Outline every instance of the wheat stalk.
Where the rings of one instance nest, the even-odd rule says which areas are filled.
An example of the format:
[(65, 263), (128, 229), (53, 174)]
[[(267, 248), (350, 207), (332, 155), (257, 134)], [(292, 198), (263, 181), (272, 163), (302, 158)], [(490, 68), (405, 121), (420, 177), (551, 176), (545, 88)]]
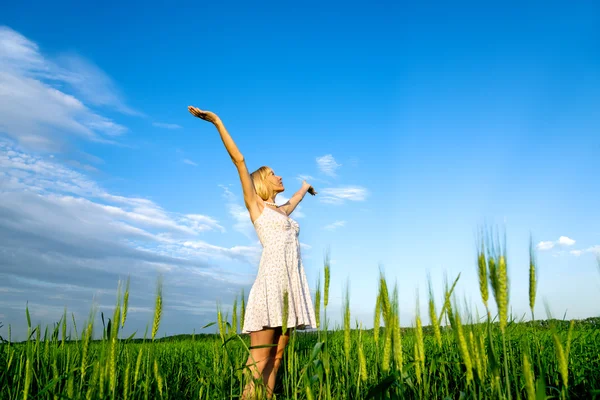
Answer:
[(417, 290), (416, 301), (416, 315), (415, 319), (416, 325), (416, 336), (415, 340), (417, 345), (418, 353), (419, 357), (417, 362), (421, 364), (421, 370), (424, 371), (425, 353), (424, 342), (423, 335), (422, 324), (420, 316), (420, 303), (418, 291)]
[(568, 363), (570, 351), (572, 339), (572, 337), (575, 321), (571, 319), (568, 332), (567, 337), (566, 349), (565, 356)]
[(475, 339), (472, 328), (469, 331), (469, 342), (477, 374), (481, 382), (483, 379), (483, 369), (482, 358), (480, 354), (479, 349), (478, 343)]
[(23, 393), (23, 399), (26, 400), (28, 399), (28, 395), (32, 379), (33, 371), (33, 370), (29, 356), (28, 356), (26, 360), (25, 371), (25, 379)]
[(163, 378), (160, 374), (159, 372), (157, 360), (155, 358), (153, 365), (153, 370), (155, 378), (157, 382), (157, 384), (161, 398), (163, 397)]
[(241, 301), (240, 320), (240, 330), (243, 330), (244, 325), (245, 313), (245, 300), (244, 291), (242, 288)]
[(390, 359), (392, 348), (392, 335), (393, 333), (391, 327), (386, 326), (385, 331), (385, 339), (383, 355), (382, 364), (382, 370), (387, 373), (390, 369)]
[(287, 328), (289, 313), (289, 295), (287, 290), (284, 291), (283, 299), (283, 303), (282, 322), (282, 331), (285, 336), (287, 333)]
[(562, 381), (565, 388), (568, 388), (568, 365), (564, 350), (562, 345), (556, 333), (553, 333), (553, 339), (555, 346), (556, 356)]
[(350, 324), (351, 316), (350, 312), (349, 295), (349, 289), (346, 285), (345, 301), (344, 314), (344, 350), (347, 361), (350, 359), (351, 339), (350, 330)]
[[(123, 400), (127, 400), (129, 396), (130, 378), (130, 367), (129, 358), (127, 364), (125, 371), (124, 381), (123, 388)], [(128, 355), (129, 357), (129, 352)]]
[(418, 352), (418, 358), (416, 361), (417, 364), (420, 364), (421, 371), (424, 371), (425, 357), (423, 334), (421, 320), (419, 315), (416, 315), (416, 344)]
[(422, 372), (421, 367), (419, 350), (417, 342), (415, 340), (414, 347), (415, 372), (417, 383), (420, 385), (422, 381), (421, 370)]
[(104, 398), (105, 382), (105, 374), (106, 376), (105, 370), (106, 372), (105, 368), (101, 368), (99, 365), (100, 370), (99, 375), (99, 396), (101, 399)]
[(441, 332), (439, 322), (437, 317), (437, 313), (430, 276), (428, 278), (429, 294), (429, 315), (431, 323), (434, 333), (435, 341), (439, 348), (443, 347), (442, 346)]
[(137, 359), (135, 368), (134, 377), (134, 390), (137, 383), (139, 378), (139, 373), (141, 365), (142, 357), (143, 350), (140, 348)]
[(90, 320), (84, 332), (84, 337), (82, 349), (81, 364), (81, 387), (83, 387), (84, 382), (86, 374), (88, 354), (89, 343), (91, 339), (93, 327), (93, 322)]
[(379, 342), (380, 327), (381, 315), (381, 295), (378, 293), (375, 306), (374, 317), (373, 331), (374, 341), (377, 346)]
[(466, 367), (466, 371), (467, 383), (471, 382), (473, 378), (472, 363), (468, 348), (461, 321), (458, 311), (454, 316), (456, 331), (457, 342), (460, 354)]
[(121, 323), (121, 328), (123, 328), (127, 317), (128, 307), (129, 296), (130, 282), (130, 277), (128, 277), (126, 285), (126, 287), (123, 300), (123, 305)]
[(324, 307), (325, 309), (328, 305), (329, 297), (330, 275), (330, 258), (329, 251), (327, 251), (325, 256), (324, 267), (324, 273), (325, 281), (324, 286), (325, 284), (324, 291)]
[(504, 254), (500, 256), (498, 262), (498, 306), (499, 316), (500, 330), (504, 333), (506, 328), (508, 312), (508, 279), (507, 270), (506, 257)]
[(393, 300), (392, 319), (390, 327), (393, 337), (393, 350), (394, 362), (397, 370), (402, 374), (403, 366), (402, 342), (400, 326), (399, 307), (397, 284), (395, 284), (394, 289), (393, 296)]
[(151, 337), (153, 342), (154, 340), (159, 328), (162, 311), (162, 278), (159, 277), (157, 284), (156, 299), (155, 306), (155, 310), (153, 324)]
[(232, 330), (234, 334), (237, 334), (238, 330), (238, 323), (237, 316), (238, 318), (237, 311), (237, 295), (234, 300), (232, 311)]
[[(57, 362), (56, 358), (55, 358), (52, 364), (53, 379), (57, 382), (54, 385), (55, 388), (57, 384), (58, 386), (59, 377), (60, 375), (58, 369)], [(58, 395), (55, 393), (53, 397), (54, 400), (58, 400)]]
[(478, 273), (481, 297), (485, 307), (487, 311), (488, 309), (489, 292), (488, 287), (488, 275), (486, 259), (484, 248), (484, 243), (482, 238), (481, 243), (481, 247), (479, 251), (478, 258)]
[(366, 357), (365, 356), (362, 342), (361, 341), (359, 348), (359, 367), (361, 380), (362, 382), (366, 382), (368, 378), (367, 371)]
[(223, 343), (225, 340), (225, 329), (223, 321), (222, 313), (221, 309), (219, 305), (217, 305), (217, 323), (221, 340)]
[(321, 293), (321, 287), (320, 289), (321, 282), (320, 275), (317, 282), (317, 286), (315, 296), (315, 302), (314, 307), (315, 305), (315, 309), (316, 327), (319, 328), (320, 326), (320, 313)]
[(362, 383), (366, 382), (368, 378), (366, 362), (366, 357), (365, 357), (363, 344), (362, 335), (363, 332), (362, 323), (359, 331), (358, 344), (358, 352), (359, 372)]
[(523, 374), (527, 396), (528, 400), (535, 400), (536, 396), (534, 383), (535, 379), (533, 373), (529, 359), (525, 353), (523, 356)]
[(531, 312), (532, 320), (534, 320), (534, 310), (536, 295), (537, 284), (536, 279), (536, 264), (535, 249), (533, 243), (533, 239), (534, 238), (530, 237), (530, 254), (529, 277), (529, 304)]

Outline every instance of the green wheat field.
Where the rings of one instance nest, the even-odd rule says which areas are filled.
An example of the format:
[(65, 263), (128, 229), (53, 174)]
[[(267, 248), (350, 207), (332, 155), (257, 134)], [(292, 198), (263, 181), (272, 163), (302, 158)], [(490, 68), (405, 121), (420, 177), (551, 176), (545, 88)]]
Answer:
[[(472, 270), (479, 275), (480, 309), (486, 310), (484, 315), (472, 314), (453, 293), (461, 275), (446, 280), (445, 293), (434, 294), (429, 286), (429, 310), (417, 311), (415, 320), (400, 322), (397, 286), (388, 286), (384, 273), (380, 272), (375, 312), (374, 329), (362, 329), (362, 324), (352, 320), (348, 290), (345, 295), (345, 312), (342, 326), (329, 327), (327, 312), (330, 278), (329, 257), (325, 256), (323, 280), (319, 279), (314, 300), (320, 327), (314, 332), (292, 332), (273, 399), (546, 399), (600, 399), (600, 318), (567, 321), (550, 318), (540, 320), (533, 314), (537, 284), (535, 250), (530, 244), (530, 259), (513, 268), (529, 268), (529, 304), (532, 320), (518, 322), (510, 313), (508, 268), (505, 248), (487, 237), (478, 241), (478, 261)], [(158, 279), (155, 312), (144, 339), (122, 338), (121, 330), (126, 322), (130, 283), (118, 287), (118, 297), (112, 318), (102, 318), (102, 338), (91, 335), (99, 317), (92, 311), (86, 326), (78, 327), (67, 315), (52, 327), (31, 326), (27, 309), (29, 340), (11, 344), (10, 326), (0, 348), (0, 399), (238, 399), (249, 376), (245, 365), (249, 352), (249, 336), (239, 334), (245, 309), (243, 292), (235, 301), (231, 315), (215, 308), (215, 322), (208, 325), (218, 327), (218, 333), (156, 338), (162, 311), (162, 282)], [(427, 313), (430, 326), (422, 326), (423, 313)], [(488, 311), (492, 304), (497, 312)]]

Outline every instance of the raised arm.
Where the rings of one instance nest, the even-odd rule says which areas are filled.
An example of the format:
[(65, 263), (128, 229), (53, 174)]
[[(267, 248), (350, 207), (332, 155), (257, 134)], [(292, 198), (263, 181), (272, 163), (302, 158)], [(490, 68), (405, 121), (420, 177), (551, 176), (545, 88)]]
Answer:
[(217, 129), (224, 145), (227, 151), (238, 171), (243, 191), (245, 204), (250, 213), (252, 221), (257, 218), (261, 211), (258, 206), (259, 202), (259, 198), (255, 190), (251, 177), (249, 173), (243, 156), (222, 122), (217, 115), (209, 111), (204, 111), (190, 105), (188, 109), (191, 114), (199, 118), (212, 123)]
[(284, 210), (287, 215), (290, 215), (301, 201), (302, 201), (307, 192), (314, 196), (314, 195), (318, 194), (317, 193), (312, 186), (305, 181), (303, 181), (302, 186), (288, 201), (280, 207)]

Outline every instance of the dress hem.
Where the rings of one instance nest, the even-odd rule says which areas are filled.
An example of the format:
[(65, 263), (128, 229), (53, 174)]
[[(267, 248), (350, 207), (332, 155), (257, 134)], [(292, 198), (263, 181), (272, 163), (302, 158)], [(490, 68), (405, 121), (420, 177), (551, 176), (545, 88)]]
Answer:
[[(246, 334), (261, 331), (265, 329), (282, 328), (282, 325), (276, 325), (272, 326), (266, 325), (262, 325), (264, 326), (260, 329), (256, 329), (252, 328), (253, 329), (247, 330), (245, 329), (241, 331), (242, 334)], [(295, 326), (291, 326), (287, 328), (289, 329), (303, 330), (316, 329), (316, 327), (312, 325), (308, 324), (300, 324)]]

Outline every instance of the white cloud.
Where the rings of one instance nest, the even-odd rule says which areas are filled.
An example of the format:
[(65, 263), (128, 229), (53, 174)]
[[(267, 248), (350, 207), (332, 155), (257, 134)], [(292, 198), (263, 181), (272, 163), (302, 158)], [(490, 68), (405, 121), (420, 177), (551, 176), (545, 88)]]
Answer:
[[(98, 68), (74, 56), (66, 56), (59, 59), (63, 66), (48, 60), (41, 54), (38, 45), (17, 32), (7, 27), (0, 27), (0, 132), (16, 139), (19, 143), (38, 150), (60, 151), (65, 135), (75, 135), (87, 140), (105, 143), (114, 143), (113, 137), (125, 133), (127, 128), (93, 111), (81, 99), (93, 105), (107, 106), (129, 114), (137, 114), (134, 110), (127, 107), (107, 75)], [(71, 88), (73, 93), (66, 93), (65, 87)]]
[(237, 232), (241, 233), (249, 239), (252, 240), (256, 239), (257, 236), (252, 222), (248, 211), (245, 207), (233, 202), (226, 205), (230, 215), (235, 221), (233, 228)]
[(130, 115), (143, 116), (141, 112), (134, 110), (125, 104), (124, 96), (120, 92), (113, 80), (102, 70), (90, 61), (74, 54), (60, 56), (56, 61), (59, 69), (54, 78), (67, 82), (78, 96), (88, 103), (97, 106), (108, 107), (116, 110), (122, 113)]
[(334, 158), (331, 154), (328, 154), (323, 156), (315, 158), (319, 169), (325, 174), (332, 177), (336, 177), (336, 171), (341, 165), (336, 162)]
[(168, 123), (154, 122), (152, 125), (156, 127), (173, 130), (182, 128), (180, 125), (176, 124)]
[(261, 251), (261, 246), (235, 246), (228, 248), (209, 244), (203, 241), (187, 241), (182, 244), (186, 247), (197, 251), (196, 255), (203, 255), (209, 257), (214, 257), (215, 255), (231, 259), (237, 259), (241, 261), (246, 261), (254, 265), (257, 265), (260, 259)]
[(309, 182), (315, 179), (315, 178), (309, 175), (302, 175), (302, 174), (297, 176), (297, 180), (301, 181), (305, 181)]
[(232, 202), (236, 200), (236, 196), (231, 192), (227, 186), (220, 184), (222, 185), (218, 185), (223, 189), (223, 196), (227, 201)]
[(548, 250), (552, 249), (555, 245), (555, 243), (551, 241), (541, 241), (537, 246), (538, 250)]
[(600, 256), (600, 245), (595, 245), (585, 249), (579, 250), (574, 250), (570, 251), (570, 255), (571, 254), (578, 257), (584, 254), (589, 253), (595, 254), (599, 256)]
[(554, 241), (543, 241), (539, 242), (536, 246), (538, 250), (545, 251), (554, 250), (552, 255), (555, 257), (562, 256), (568, 254), (578, 257), (588, 253), (600, 255), (600, 245), (591, 246), (587, 248), (581, 249), (574, 249), (567, 252), (564, 248), (575, 246), (576, 241), (566, 236), (560, 236), (558, 240)]
[(325, 203), (338, 205), (343, 204), (345, 200), (352, 201), (363, 201), (367, 198), (368, 193), (367, 189), (360, 187), (355, 187), (347, 186), (349, 187), (333, 188), (327, 188), (323, 189), (320, 193), (321, 194), (320, 201)]
[(346, 221), (337, 221), (325, 226), (323, 229), (332, 231), (338, 228), (344, 227), (346, 223)]
[(17, 150), (5, 142), (0, 141), (0, 194), (5, 197), (16, 198), (22, 193), (31, 193), (41, 197), (48, 207), (55, 207), (71, 215), (76, 219), (84, 219), (87, 223), (107, 224), (114, 227), (118, 226), (121, 231), (135, 232), (139, 236), (151, 237), (151, 233), (148, 229), (174, 234), (195, 236), (202, 232), (214, 230), (225, 231), (214, 218), (197, 214), (181, 214), (168, 212), (149, 200), (140, 198), (119, 196), (108, 193), (94, 182), (84, 175), (53, 161), (49, 161)]
[[(300, 182), (305, 181), (315, 186), (315, 183), (319, 184), (320, 183), (326, 184), (330, 183), (326, 180), (314, 177), (310, 175), (305, 175), (301, 174), (296, 177), (296, 179)], [(319, 189), (317, 186), (316, 188), (315, 188), (319, 193)]]
[(537, 248), (538, 250), (545, 251), (550, 250), (556, 247), (568, 247), (574, 245), (576, 241), (568, 237), (564, 236), (560, 236), (558, 240), (554, 241), (542, 241), (538, 243)]
[(566, 246), (572, 246), (574, 243), (575, 245), (575, 240), (569, 238), (565, 236), (561, 236), (558, 241), (558, 244)]
[(183, 162), (183, 163), (197, 167), (198, 165), (198, 164), (188, 159), (184, 159)]
[(196, 224), (197, 229), (206, 230), (210, 230), (209, 227), (215, 228), (221, 230), (221, 232), (225, 232), (225, 228), (220, 225), (217, 220), (211, 217), (203, 215), (197, 214), (187, 214), (185, 217), (190, 221), (194, 221), (197, 225)]
[[(102, 304), (113, 304), (117, 281), (130, 275), (132, 280), (130, 304), (132, 310), (139, 310), (140, 317), (132, 316), (127, 325), (142, 333), (148, 321), (144, 314), (153, 304), (153, 291), (147, 287), (153, 287), (158, 273), (165, 277), (165, 295), (169, 300), (169, 312), (165, 313), (165, 321), (172, 318), (169, 330), (190, 333), (195, 326), (207, 323), (214, 308), (205, 307), (194, 312), (204, 317), (188, 323), (186, 304), (213, 304), (216, 299), (229, 302), (252, 282), (253, 273), (241, 273), (240, 264), (254, 271), (261, 250), (258, 243), (246, 246), (208, 242), (205, 233), (226, 231), (216, 218), (195, 212), (185, 213), (169, 212), (151, 200), (110, 193), (86, 176), (50, 158), (44, 158), (26, 153), (0, 140), (0, 304), (7, 322), (14, 323), (21, 319), (25, 302), (36, 306), (36, 319), (44, 325), (57, 320), (67, 305), (78, 321), (87, 317), (92, 299), (98, 297)], [(18, 325), (13, 331), (13, 337), (20, 337)]]

